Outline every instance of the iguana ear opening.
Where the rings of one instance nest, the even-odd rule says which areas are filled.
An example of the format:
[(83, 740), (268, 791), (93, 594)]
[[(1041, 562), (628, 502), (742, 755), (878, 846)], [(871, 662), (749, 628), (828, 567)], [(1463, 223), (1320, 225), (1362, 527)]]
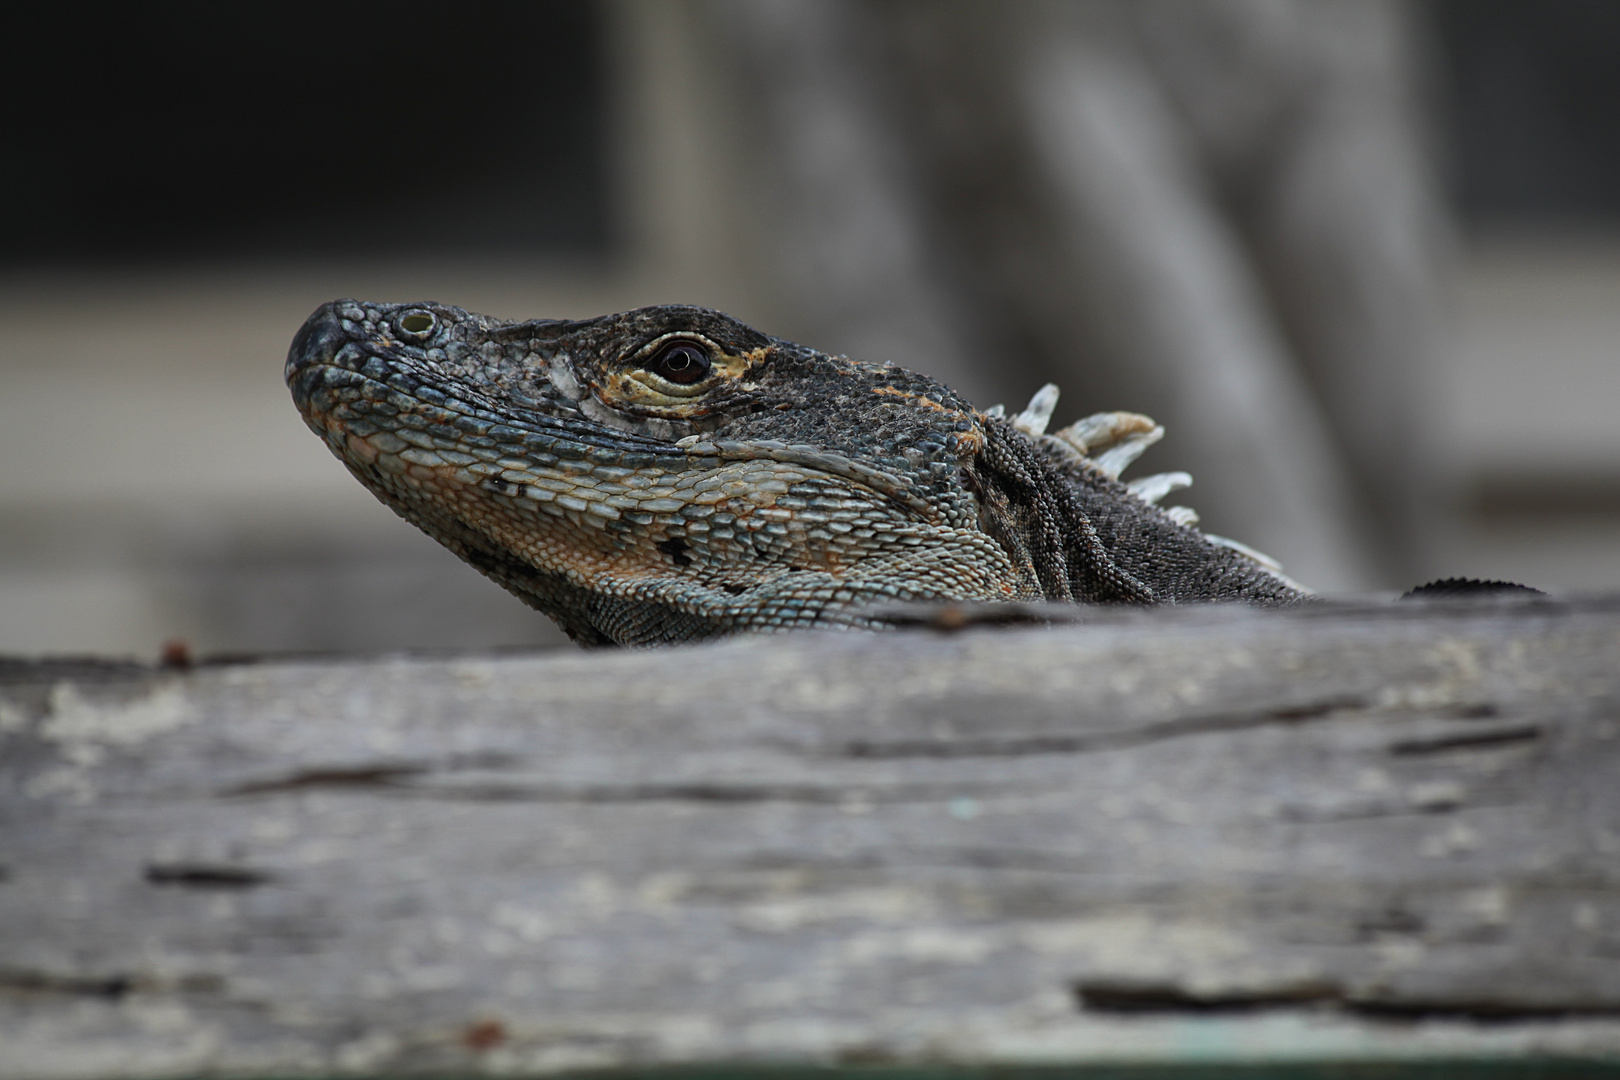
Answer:
[(986, 444), (977, 457), (975, 474), (980, 487), (981, 523), (1017, 565), (1033, 575), (1047, 600), (1099, 603), (1155, 603), (1154, 591), (1126, 571), (1113, 559), (1066, 482), (1045, 464), (1028, 438), (1005, 419), (989, 418), (983, 424)]

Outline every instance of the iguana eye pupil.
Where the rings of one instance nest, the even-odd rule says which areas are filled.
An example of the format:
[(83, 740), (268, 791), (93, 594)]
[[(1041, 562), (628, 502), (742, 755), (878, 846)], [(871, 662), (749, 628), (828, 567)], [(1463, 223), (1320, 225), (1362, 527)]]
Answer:
[(707, 353), (697, 345), (685, 342), (675, 342), (666, 346), (655, 355), (647, 365), (647, 370), (671, 382), (683, 385), (691, 385), (703, 379), (710, 371), (711, 363)]

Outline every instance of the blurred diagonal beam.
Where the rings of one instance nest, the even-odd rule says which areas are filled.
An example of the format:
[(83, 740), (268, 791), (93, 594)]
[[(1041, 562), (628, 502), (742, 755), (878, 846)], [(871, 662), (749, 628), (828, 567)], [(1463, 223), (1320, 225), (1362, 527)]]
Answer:
[(1175, 434), (1178, 450), (1193, 462), (1219, 462), (1197, 472), (1199, 492), (1244, 526), (1245, 536), (1284, 559), (1291, 573), (1327, 592), (1364, 587), (1374, 576), (1360, 552), (1362, 525), (1353, 515), (1345, 472), (1336, 458), (1315, 405), (1267, 314), (1261, 286), (1247, 263), (1241, 242), (1208, 201), (1205, 182), (1143, 69), (1074, 34), (1052, 33), (1034, 43), (1025, 81), (1033, 151), (1049, 177), (1057, 218), (1089, 290), (1076, 301), (1097, 336), (1109, 344), (1112, 362), (1128, 366), (1163, 405), (1158, 418)]
[(975, 349), (976, 319), (941, 267), (943, 244), (915, 185), (908, 135), (897, 122), (892, 75), (882, 63), (881, 48), (887, 14), (882, 8), (839, 0), (715, 0), (706, 11), (722, 38), (731, 42), (742, 90), (755, 114), (757, 142), (749, 156), (764, 185), (772, 236), (764, 256), (798, 316), (809, 323), (803, 334), (828, 350), (929, 372), (986, 406), (988, 387), (980, 351)]
[(1143, 58), (1200, 159), (1207, 190), (1240, 234), (1275, 328), (1311, 389), (1351, 480), (1357, 510), (1372, 523), (1362, 531), (1385, 579), (1404, 581), (1432, 571), (1440, 474), (1436, 366), (1445, 328), (1439, 296), (1450, 228), (1435, 173), (1433, 120), (1423, 96), (1425, 41), (1414, 6), (1404, 0), (1303, 0), (1265, 5), (1238, 0), (1148, 0), (1128, 6)]

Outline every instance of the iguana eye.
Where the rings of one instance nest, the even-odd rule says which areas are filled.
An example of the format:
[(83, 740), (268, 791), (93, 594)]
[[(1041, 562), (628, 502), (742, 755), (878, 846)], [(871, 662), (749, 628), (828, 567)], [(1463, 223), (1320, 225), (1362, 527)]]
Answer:
[(646, 370), (676, 384), (689, 385), (697, 383), (710, 373), (711, 361), (706, 351), (695, 343), (676, 341), (663, 346), (645, 365)]

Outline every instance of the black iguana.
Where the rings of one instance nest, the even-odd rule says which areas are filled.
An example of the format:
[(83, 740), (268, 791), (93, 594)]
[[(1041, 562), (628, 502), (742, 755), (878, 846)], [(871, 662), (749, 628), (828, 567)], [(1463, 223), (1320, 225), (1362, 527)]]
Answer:
[(1191, 479), (1175, 472), (1122, 483), (1118, 474), (1163, 432), (1140, 414), (1102, 413), (1048, 435), (1057, 388), (1049, 386), (1018, 416), (977, 410), (936, 380), (899, 368), (829, 355), (760, 333), (724, 314), (693, 306), (660, 306), (586, 320), (505, 321), (434, 303), (383, 304), (341, 300), (317, 309), (293, 341), (284, 374), (306, 422), (379, 499), (588, 645), (690, 641), (725, 633), (824, 625), (877, 626), (873, 604), (913, 600), (1032, 601), (1146, 604), (1225, 600), (1284, 606), (1310, 595), (1254, 551), (1196, 530), (1192, 511), (1156, 504)]

